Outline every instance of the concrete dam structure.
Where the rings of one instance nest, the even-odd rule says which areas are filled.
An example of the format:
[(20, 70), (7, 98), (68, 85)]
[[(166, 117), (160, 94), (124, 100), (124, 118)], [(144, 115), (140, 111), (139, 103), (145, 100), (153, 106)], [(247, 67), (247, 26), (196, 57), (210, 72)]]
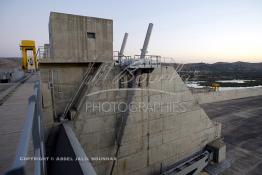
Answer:
[[(231, 127), (236, 134), (240, 128), (245, 135), (252, 134), (257, 137), (260, 132), (250, 132), (244, 120), (248, 119), (257, 131), (261, 128), (255, 125), (259, 122), (259, 102), (262, 98), (255, 96), (262, 95), (262, 89), (224, 92), (216, 92), (193, 94), (181, 78), (177, 67), (159, 55), (148, 55), (148, 48), (153, 28), (153, 23), (149, 23), (144, 42), (140, 53), (134, 56), (125, 55), (125, 48), (129, 34), (125, 33), (120, 51), (113, 51), (113, 21), (109, 19), (51, 12), (49, 19), (49, 43), (45, 44), (42, 51), (38, 50), (38, 70), (25, 73), (24, 77), (13, 86), (0, 94), (0, 110), (3, 115), (0, 144), (0, 172), (9, 175), (33, 174), (40, 175), (66, 174), (87, 175), (176, 175), (219, 174), (223, 172), (230, 174), (242, 172), (241, 165), (238, 160), (247, 159), (248, 171), (259, 172), (252, 164), (253, 158), (242, 158), (252, 154), (248, 147), (243, 151), (241, 137), (233, 133), (237, 139), (231, 139)], [(236, 111), (243, 119), (234, 114), (235, 105), (244, 106), (246, 101), (250, 102), (252, 99), (241, 99), (237, 101), (228, 101), (234, 98), (244, 98), (249, 96), (257, 97), (249, 107), (249, 111), (242, 111), (242, 107)], [(255, 146), (259, 145), (257, 139), (252, 139)], [(223, 110), (228, 111), (229, 117), (223, 114)], [(257, 123), (251, 120), (255, 115)], [(243, 125), (235, 125), (235, 121), (240, 123)]]
[[(43, 111), (45, 124), (49, 134), (55, 132), (59, 122), (66, 122), (70, 124), (85, 153), (89, 157), (105, 159), (110, 160), (90, 160), (97, 174), (162, 174), (175, 174), (198, 174), (210, 161), (219, 162), (225, 159), (225, 147), (221, 139), (221, 124), (211, 121), (179, 76), (173, 66), (162, 66), (159, 57), (141, 58), (143, 62), (134, 67), (119, 63), (131, 59), (123, 56), (117, 57), (118, 61), (113, 61), (113, 21), (111, 20), (51, 12), (49, 25), (50, 57), (40, 61), (41, 85), (43, 96)], [(62, 147), (63, 143), (57, 143), (52, 137), (47, 140), (48, 145), (56, 144)], [(207, 150), (208, 156), (204, 154)], [(153, 65), (154, 61), (158, 63)]]

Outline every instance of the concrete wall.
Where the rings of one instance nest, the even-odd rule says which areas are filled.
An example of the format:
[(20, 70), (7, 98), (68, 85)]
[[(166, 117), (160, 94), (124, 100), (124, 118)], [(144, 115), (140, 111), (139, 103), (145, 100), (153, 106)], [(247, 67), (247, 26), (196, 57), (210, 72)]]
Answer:
[(51, 51), (50, 53), (51, 58), (57, 61), (68, 62), (113, 62), (113, 20), (98, 18), (66, 14), (54, 12), (51, 12), (49, 22), (49, 39)]
[[(116, 140), (125, 117), (127, 117), (119, 152), (113, 174), (119, 175), (132, 174), (152, 174), (159, 173), (178, 161), (185, 158), (204, 148), (206, 144), (220, 137), (221, 125), (211, 121), (176, 72), (173, 67), (159, 67), (150, 72), (143, 72), (134, 85), (135, 89), (131, 93), (128, 83), (122, 83), (133, 77), (127, 72), (122, 73), (120, 67), (107, 63), (103, 63), (104, 68), (93, 81), (87, 84), (87, 89), (84, 96), (80, 100), (76, 117), (73, 121), (73, 128), (88, 157), (114, 157), (117, 149)], [(51, 124), (51, 118), (62, 113), (68, 101), (79, 85), (89, 65), (87, 62), (108, 62), (112, 61), (113, 50), (112, 45), (112, 21), (103, 19), (56, 13), (51, 12), (49, 25), (50, 35), (51, 59), (40, 64), (45, 122)], [(106, 160), (93, 160), (92, 163), (98, 175), (108, 174), (114, 161)], [(139, 105), (138, 109), (127, 112), (121, 111), (125, 104)], [(115, 104), (115, 106), (109, 106), (110, 110), (101, 108), (103, 104)], [(94, 37), (91, 33), (96, 33)]]
[[(43, 106), (51, 115), (51, 111), (54, 111), (55, 118), (61, 115), (63, 112), (65, 108), (67, 103), (69, 102), (75, 91), (79, 85), (84, 76), (89, 64), (80, 65), (78, 64), (74, 64), (68, 65), (62, 64), (54, 65), (50, 64), (46, 65), (40, 64), (41, 75), (41, 79), (42, 91), (45, 95), (43, 97)], [(52, 108), (52, 106), (52, 99), (54, 104)], [(51, 93), (53, 93), (53, 97), (52, 98)]]
[[(221, 132), (221, 125), (210, 120), (176, 72), (173, 67), (163, 67), (155, 69), (152, 73), (145, 73), (140, 77), (139, 90), (135, 90), (132, 100), (133, 104), (146, 104), (151, 105), (158, 101), (161, 104), (152, 108), (155, 110), (135, 111), (129, 112), (125, 130), (124, 131), (123, 138), (114, 170), (114, 174), (122, 175), (123, 174), (151, 174), (158, 173), (178, 161), (183, 159), (204, 148), (206, 144), (219, 137)], [(119, 87), (119, 82), (114, 83), (115, 78), (119, 74), (120, 69), (116, 67), (108, 74), (106, 79), (100, 79), (94, 87), (90, 86), (83, 101), (79, 114), (74, 121), (74, 130), (87, 155), (91, 157), (114, 157), (116, 150), (116, 141), (117, 129), (122, 120), (121, 111), (105, 111), (97, 106), (102, 106), (103, 102), (108, 102), (125, 103), (127, 100), (128, 91), (122, 91)], [(112, 166), (112, 161), (92, 161), (93, 166), (99, 175), (109, 173)], [(171, 101), (175, 103), (175, 110), (167, 110)], [(90, 104), (95, 104), (95, 110), (90, 107)], [(93, 95), (89, 95), (94, 92), (100, 92)], [(126, 74), (123, 79), (128, 79)], [(170, 81), (169, 76), (173, 77)]]
[(199, 103), (200, 104), (210, 103), (235, 99), (249, 97), (262, 95), (262, 88), (248, 88), (246, 89), (231, 90), (225, 91), (212, 92), (204, 93), (198, 93), (194, 94), (194, 96)]

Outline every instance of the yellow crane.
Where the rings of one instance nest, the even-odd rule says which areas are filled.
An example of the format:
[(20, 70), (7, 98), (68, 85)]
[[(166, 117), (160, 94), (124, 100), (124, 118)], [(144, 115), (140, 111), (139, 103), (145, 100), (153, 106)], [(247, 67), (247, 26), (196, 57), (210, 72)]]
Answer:
[(218, 83), (212, 83), (212, 88), (214, 91), (218, 91), (220, 87), (220, 84)]
[(37, 54), (36, 51), (35, 41), (31, 40), (22, 40), (20, 44), (20, 48), (22, 52), (22, 68), (24, 71), (33, 70), (37, 70), (38, 68)]

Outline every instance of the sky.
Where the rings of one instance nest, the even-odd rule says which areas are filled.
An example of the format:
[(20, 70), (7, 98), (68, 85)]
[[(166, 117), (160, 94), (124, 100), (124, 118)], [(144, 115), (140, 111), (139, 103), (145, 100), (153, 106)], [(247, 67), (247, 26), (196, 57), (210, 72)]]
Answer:
[(129, 36), (126, 47), (125, 55), (130, 55), (139, 54), (142, 47), (148, 25), (151, 21), (154, 25), (148, 49), (148, 54), (155, 55), (160, 55), (163, 57), (172, 57), (175, 61), (183, 63), (196, 62), (208, 62), (206, 63), (243, 61), (252, 62), (262, 62), (262, 0), (22, 0), (0, 0), (0, 57), (17, 57), (21, 56), (19, 45), (20, 40), (28, 39), (35, 40), (38, 46), (42, 45), (49, 42), (48, 29), (48, 23), (50, 11), (113, 19), (114, 23), (114, 36), (113, 43), (115, 51), (120, 50), (121, 43), (125, 32), (129, 32)]

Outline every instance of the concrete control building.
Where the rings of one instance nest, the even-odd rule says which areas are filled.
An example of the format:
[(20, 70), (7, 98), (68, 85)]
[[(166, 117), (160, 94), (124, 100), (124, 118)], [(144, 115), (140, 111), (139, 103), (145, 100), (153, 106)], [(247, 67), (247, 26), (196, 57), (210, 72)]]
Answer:
[(51, 57), (54, 61), (69, 62), (112, 62), (113, 48), (113, 21), (111, 20), (91, 17), (87, 17), (74, 15), (51, 12), (50, 16), (49, 25), (49, 37), (51, 53)]
[[(128, 69), (113, 61), (113, 20), (51, 12), (49, 24), (50, 57), (40, 60), (41, 84), (43, 99), (43, 109), (45, 126), (49, 135), (56, 132), (60, 122), (69, 122), (87, 156), (91, 158), (91, 163), (98, 175), (111, 174), (121, 175), (128, 174), (198, 174), (210, 162), (222, 162), (225, 158), (225, 146), (221, 140), (221, 124), (211, 121), (180, 77), (173, 66), (164, 66), (160, 64), (153, 68)], [(47, 145), (57, 145), (62, 147), (64, 143), (57, 143), (57, 139), (50, 136), (47, 140)], [(139, 103), (143, 105), (143, 109), (131, 110), (131, 106), (140, 107)], [(106, 103), (106, 110), (99, 108)], [(114, 108), (108, 108), (108, 104), (114, 104)], [(111, 160), (102, 160), (98, 158), (108, 158)], [(64, 172), (58, 168), (57, 172)], [(128, 110), (122, 110), (127, 106)], [(49, 150), (50, 154), (54, 151)]]

